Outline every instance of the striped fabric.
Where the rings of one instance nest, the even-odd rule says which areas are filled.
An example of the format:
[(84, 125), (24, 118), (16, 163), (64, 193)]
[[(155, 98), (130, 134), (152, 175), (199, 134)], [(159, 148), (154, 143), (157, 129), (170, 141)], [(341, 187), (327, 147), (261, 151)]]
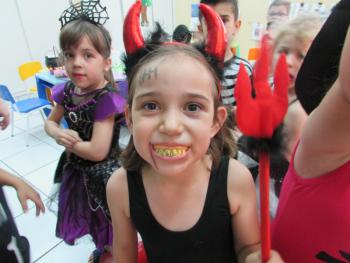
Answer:
[(234, 106), (235, 104), (234, 92), (234, 88), (236, 84), (237, 77), (240, 65), (240, 63), (243, 63), (250, 77), (252, 74), (252, 67), (247, 60), (243, 59), (239, 57), (235, 56), (229, 60), (224, 63), (224, 75), (222, 83), (221, 95), (222, 99), (224, 105), (229, 106)]

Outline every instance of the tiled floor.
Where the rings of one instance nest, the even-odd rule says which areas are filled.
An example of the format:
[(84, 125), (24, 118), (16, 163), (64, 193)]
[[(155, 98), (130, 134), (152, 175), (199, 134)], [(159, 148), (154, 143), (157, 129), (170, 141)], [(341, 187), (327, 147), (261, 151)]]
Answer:
[[(31, 128), (29, 136), (29, 146), (25, 147), (25, 118), (15, 115), (14, 125), (15, 125), (14, 136), (10, 137), (10, 126), (4, 131), (0, 131), (0, 167), (22, 178), (28, 182), (39, 192), (45, 204), (48, 199), (53, 185), (53, 175), (60, 155), (64, 147), (57, 145), (53, 139), (47, 136), (43, 128), (43, 121), (40, 115), (32, 115), (30, 120)], [(45, 263), (67, 262), (74, 263), (86, 263), (90, 254), (93, 250), (94, 246), (89, 236), (83, 238), (74, 246), (68, 246), (60, 239), (55, 236), (56, 215), (46, 208), (46, 213), (37, 217), (35, 215), (35, 208), (32, 202), (29, 201), (31, 209), (25, 214), (23, 212), (17, 198), (15, 190), (9, 187), (4, 187), (5, 194), (19, 230), (20, 234), (26, 236), (30, 242), (32, 262)], [(125, 145), (127, 138), (127, 132), (123, 129), (121, 144)]]

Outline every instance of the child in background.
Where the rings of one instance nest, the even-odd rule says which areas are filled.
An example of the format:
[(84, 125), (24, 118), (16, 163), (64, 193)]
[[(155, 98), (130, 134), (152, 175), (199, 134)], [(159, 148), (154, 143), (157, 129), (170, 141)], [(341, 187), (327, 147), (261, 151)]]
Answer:
[[(27, 200), (32, 200), (36, 207), (36, 215), (38, 216), (40, 212), (45, 213), (45, 208), (38, 192), (34, 190), (31, 186), (17, 176), (12, 175), (6, 171), (0, 168), (0, 250), (1, 260), (4, 262), (17, 262), (30, 263), (30, 249), (28, 240), (24, 237), (19, 235), (19, 233), (13, 217), (7, 203), (2, 187), (5, 185), (13, 187), (16, 191), (19, 200), (24, 212), (28, 212)], [(0, 125), (3, 130), (8, 126), (10, 120), (9, 117), (9, 109), (0, 97), (0, 119)]]
[[(289, 102), (288, 109), (283, 122), (283, 126), (280, 127), (278, 132), (281, 136), (277, 140), (281, 142), (282, 147), (271, 152), (270, 159), (270, 214), (273, 219), (275, 216), (278, 203), (278, 199), (282, 183), (285, 175), (288, 169), (291, 152), (300, 136), (303, 125), (306, 119), (307, 115), (298, 100), (295, 93), (295, 81), (299, 70), (305, 56), (313, 40), (320, 28), (322, 20), (320, 16), (311, 14), (301, 15), (291, 20), (281, 27), (274, 40), (272, 49), (273, 53), (272, 65), (273, 73), (276, 64), (281, 54), (285, 54), (288, 68), (289, 77), (288, 98)], [(250, 148), (250, 139), (246, 136), (242, 136), (239, 141), (240, 149), (258, 162), (258, 152)]]
[[(238, 17), (239, 15), (239, 11), (238, 4), (237, 0), (201, 0), (200, 3), (206, 4), (212, 7), (220, 17), (224, 24), (226, 31), (226, 36), (228, 43), (226, 50), (224, 64), (224, 74), (222, 82), (221, 91), (221, 98), (223, 103), (227, 108), (229, 116), (228, 120), (230, 128), (235, 128), (235, 123), (233, 119), (234, 105), (235, 107), (234, 89), (236, 82), (240, 64), (243, 63), (249, 75), (253, 74), (252, 73), (252, 68), (248, 61), (244, 59), (237, 56), (231, 51), (230, 45), (234, 40), (236, 36), (239, 31), (241, 25), (241, 21)], [(207, 32), (205, 22), (201, 13), (199, 17), (200, 23), (199, 31), (202, 31), (206, 40)]]
[(285, 159), (289, 161), (294, 147), (300, 136), (301, 130), (307, 115), (301, 105), (296, 96), (295, 89), (295, 81), (302, 63), (313, 40), (320, 29), (322, 24), (322, 19), (320, 16), (313, 14), (307, 14), (303, 15), (300, 15), (285, 24), (285, 26), (281, 27), (275, 39), (273, 49), (273, 64), (275, 64), (280, 54), (284, 53), (286, 57), (290, 79), (290, 84), (288, 90), (288, 94), (289, 104), (287, 113), (284, 120), (284, 127), (283, 129), (286, 141), (285, 143), (286, 148), (283, 154)]
[(149, 26), (149, 24), (147, 12), (148, 6), (149, 8), (152, 4), (152, 0), (142, 0), (141, 18), (141, 25), (147, 27)]
[(182, 42), (188, 44), (191, 42), (192, 34), (190, 30), (184, 25), (181, 24), (176, 27), (173, 32), (173, 36), (172, 37), (174, 42)]
[[(113, 252), (116, 262), (137, 262), (137, 231), (141, 236), (149, 262), (260, 262), (258, 249), (260, 241), (254, 184), (248, 169), (231, 157), (235, 155), (235, 143), (226, 123), (227, 111), (220, 100), (219, 91), (219, 77), (216, 70), (207, 61), (214, 61), (214, 57), (206, 57), (197, 49), (189, 45), (174, 43), (157, 46), (153, 43), (140, 44), (138, 35), (132, 42), (131, 48), (125, 43), (128, 56), (126, 60), (129, 89), (128, 105), (126, 109), (126, 118), (129, 129), (132, 135), (123, 157), (123, 167), (117, 170), (109, 180), (107, 186), (107, 197), (112, 219), (114, 235)], [(128, 31), (135, 23), (129, 20), (128, 14), (124, 27), (124, 37), (132, 33)], [(272, 252), (271, 262), (280, 262), (279, 256)], [(206, 47), (209, 56), (214, 56), (211, 52), (217, 47)], [(134, 56), (138, 56), (133, 65), (129, 63)], [(139, 50), (135, 50), (133, 43), (138, 43)], [(223, 33), (222, 27), (210, 29), (217, 30)], [(221, 42), (222, 52), (223, 56), (225, 46)], [(212, 18), (217, 16), (211, 11)]]
[[(224, 72), (221, 83), (221, 89), (220, 93), (222, 102), (228, 112), (228, 116), (226, 121), (237, 141), (241, 134), (236, 127), (235, 114), (236, 104), (234, 96), (234, 89), (236, 85), (240, 64), (243, 63), (248, 74), (250, 77), (252, 74), (252, 68), (248, 61), (235, 55), (230, 47), (230, 46), (239, 30), (241, 25), (241, 20), (238, 19), (239, 13), (238, 3), (237, 0), (201, 0), (200, 2), (211, 6), (220, 17), (225, 27), (228, 44), (226, 48), (224, 63)], [(238, 151), (235, 157), (248, 168), (255, 178), (258, 172), (258, 163), (241, 151)], [(207, 31), (205, 22), (201, 13), (199, 13), (200, 25), (198, 30), (203, 32), (205, 39), (207, 39)]]
[(286, 0), (274, 0), (269, 6), (268, 8), (266, 20), (267, 20), (266, 30), (269, 37), (272, 41), (274, 39), (279, 28), (281, 26), (288, 21), (289, 17), (290, 9), (291, 5), (290, 1)]
[[(349, 76), (350, 62), (350, 0), (342, 0), (335, 8), (311, 46), (299, 73), (296, 83), (297, 96), (308, 110), (312, 109), (309, 102), (317, 102), (317, 106), (308, 117), (304, 126), (299, 143), (292, 154), (289, 169), (283, 182), (277, 214), (272, 226), (272, 247), (278, 250), (286, 262), (348, 262), (350, 251), (349, 241), (350, 231), (349, 225), (350, 221), (349, 205), (350, 197), (350, 99), (350, 80)], [(319, 105), (319, 101), (312, 101), (323, 95), (325, 86), (329, 84), (327, 78), (333, 79), (338, 77)], [(334, 62), (334, 58), (338, 58), (341, 52), (339, 67)], [(306, 97), (310, 94), (318, 94), (314, 97)], [(339, 72), (334, 72), (334, 68), (338, 68)], [(325, 72), (334, 74), (326, 76)]]
[[(72, 17), (69, 8), (60, 17), (62, 25), (59, 41), (63, 54), (65, 68), (70, 79), (66, 84), (62, 84), (53, 88), (53, 98), (56, 103), (45, 124), (45, 129), (49, 136), (53, 137), (57, 143), (65, 147), (67, 160), (63, 170), (62, 182), (59, 191), (58, 218), (56, 230), (56, 235), (64, 239), (66, 243), (73, 245), (77, 239), (87, 234), (91, 235), (97, 248), (90, 260), (97, 261), (106, 246), (112, 246), (112, 228), (110, 222), (105, 193), (105, 184), (112, 173), (118, 166), (119, 147), (118, 143), (121, 117), (124, 109), (124, 99), (117, 94), (112, 75), (110, 54), (111, 50), (111, 36), (101, 23), (103, 15), (90, 10), (91, 17), (86, 17), (87, 12), (82, 5), (73, 10), (83, 10)], [(64, 116), (70, 128), (64, 129), (59, 126), (60, 122)], [(105, 12), (105, 8), (101, 10)]]

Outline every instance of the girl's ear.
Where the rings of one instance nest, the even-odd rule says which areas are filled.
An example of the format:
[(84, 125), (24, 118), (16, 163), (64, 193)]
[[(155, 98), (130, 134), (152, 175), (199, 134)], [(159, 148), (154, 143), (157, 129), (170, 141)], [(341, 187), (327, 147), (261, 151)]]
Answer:
[(111, 58), (107, 58), (106, 60), (105, 58), (105, 65), (104, 69), (107, 73), (111, 68), (111, 64), (112, 62)]
[(125, 118), (128, 129), (131, 134), (132, 134), (132, 121), (131, 110), (129, 106), (129, 105), (130, 104), (126, 105), (125, 110)]
[(214, 120), (213, 124), (211, 128), (211, 137), (213, 138), (220, 129), (226, 120), (227, 116), (227, 111), (225, 107), (223, 106), (219, 106), (217, 109), (216, 113), (216, 117)]

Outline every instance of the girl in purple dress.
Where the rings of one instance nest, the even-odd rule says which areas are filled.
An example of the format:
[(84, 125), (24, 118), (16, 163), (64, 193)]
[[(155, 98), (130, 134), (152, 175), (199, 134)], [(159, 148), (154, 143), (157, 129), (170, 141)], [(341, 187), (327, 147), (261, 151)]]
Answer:
[[(58, 217), (56, 229), (56, 235), (64, 239), (66, 243), (73, 245), (77, 239), (87, 234), (91, 235), (98, 250), (101, 251), (112, 244), (112, 230), (109, 218), (109, 213), (106, 202), (105, 185), (112, 172), (118, 167), (119, 146), (118, 145), (120, 125), (124, 108), (124, 99), (117, 93), (111, 72), (111, 61), (110, 57), (111, 45), (111, 36), (99, 21), (93, 21), (85, 15), (72, 16), (68, 8), (63, 14), (61, 18), (62, 27), (59, 40), (64, 59), (64, 64), (70, 80), (65, 84), (59, 85), (53, 88), (53, 98), (56, 103), (45, 124), (45, 130), (60, 145), (65, 147), (67, 159), (63, 169), (61, 186), (59, 190)], [(63, 116), (67, 121), (69, 129), (64, 129), (59, 125)], [(65, 12), (69, 13), (69, 17), (65, 16)]]

